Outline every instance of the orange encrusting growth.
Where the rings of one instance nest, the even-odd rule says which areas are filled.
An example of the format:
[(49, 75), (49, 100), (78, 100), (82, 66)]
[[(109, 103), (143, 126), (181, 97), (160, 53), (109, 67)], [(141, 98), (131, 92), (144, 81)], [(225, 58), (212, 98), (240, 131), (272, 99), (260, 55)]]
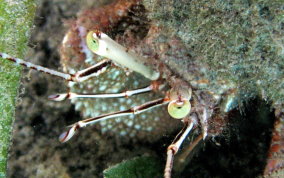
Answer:
[(283, 160), (284, 152), (284, 113), (282, 108), (281, 106), (275, 110), (276, 121), (275, 121), (274, 125), (274, 129), (272, 133), (272, 140), (270, 146), (270, 148), (268, 154), (268, 158), (266, 166), (264, 172), (264, 176), (269, 176), (273, 174), (278, 172), (279, 170), (284, 169), (284, 158)]

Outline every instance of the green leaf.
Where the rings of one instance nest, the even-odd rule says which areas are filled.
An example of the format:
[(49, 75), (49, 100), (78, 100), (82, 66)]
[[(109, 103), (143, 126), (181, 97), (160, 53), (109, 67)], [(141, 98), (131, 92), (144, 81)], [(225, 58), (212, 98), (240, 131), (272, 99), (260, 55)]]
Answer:
[[(30, 33), (30, 28), (32, 27), (35, 11), (36, 5), (34, 0), (0, 0), (0, 52), (8, 53), (10, 55), (22, 58), (27, 48), (27, 44)], [(10, 62), (1, 58), (0, 59), (0, 177), (6, 177), (8, 150), (10, 145), (11, 137), (12, 125), (14, 120), (16, 100), (18, 93), (20, 74), (20, 67), (16, 66)]]
[(156, 178), (163, 177), (163, 166), (162, 162), (155, 158), (147, 156), (140, 156), (142, 157), (137, 157), (130, 160), (123, 161), (123, 162), (116, 165), (105, 170), (104, 173), (104, 177), (107, 178), (122, 178), (120, 177), (129, 178), (151, 177)]

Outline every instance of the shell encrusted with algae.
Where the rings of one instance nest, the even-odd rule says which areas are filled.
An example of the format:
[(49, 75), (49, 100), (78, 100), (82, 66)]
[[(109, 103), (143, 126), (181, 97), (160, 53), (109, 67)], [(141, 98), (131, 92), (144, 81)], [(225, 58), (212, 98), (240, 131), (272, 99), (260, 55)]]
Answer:
[[(220, 89), (219, 81), (228, 81), (237, 88), (237, 95), (240, 99), (240, 103), (258, 95), (259, 95), (265, 100), (271, 101), (277, 105), (284, 103), (284, 77), (283, 28), (284, 19), (283, 18), (283, 2), (266, 0), (260, 1), (214, 1), (210, 2), (202, 0), (187, 1), (185, 0), (178, 1), (168, 0), (144, 0), (143, 3), (150, 13), (149, 18), (156, 21), (156, 23), (166, 27), (170, 35), (177, 35), (183, 42), (190, 51), (190, 55), (193, 56), (194, 64), (202, 66), (204, 71), (205, 78), (210, 81), (210, 85), (207, 85), (203, 88), (210, 91), (216, 91)], [(190, 76), (192, 69), (184, 67), (175, 69), (184, 79), (190, 82), (192, 78)], [(182, 61), (177, 59), (170, 61), (178, 66), (182, 66)], [(175, 67), (174, 64), (169, 67)]]
[[(205, 80), (201, 82), (204, 90), (223, 93), (229, 96), (223, 105), (226, 110), (240, 104), (244, 106), (254, 98), (260, 98), (270, 105), (275, 111), (276, 120), (274, 126), (267, 164), (263, 174), (270, 177), (274, 172), (276, 177), (283, 173), (283, 132), (284, 74), (284, 33), (283, 26), (284, 22), (283, 13), (284, 15), (283, 1), (271, 1), (267, 0), (257, 1), (217, 1), (195, 0), (191, 1), (183, 0), (178, 1), (170, 0), (144, 0), (143, 3), (148, 11), (150, 12), (149, 19), (157, 21), (156, 23), (167, 28), (168, 35), (175, 35), (179, 37), (184, 44), (189, 50), (193, 60), (192, 65), (181, 67), (184, 61), (177, 58), (168, 61), (173, 64), (168, 66), (174, 70), (187, 81), (192, 84), (192, 76), (196, 76), (196, 72), (193, 71), (195, 65), (203, 68), (198, 67), (204, 75)], [(225, 83), (225, 88), (231, 89), (225, 93), (222, 89), (221, 83)]]

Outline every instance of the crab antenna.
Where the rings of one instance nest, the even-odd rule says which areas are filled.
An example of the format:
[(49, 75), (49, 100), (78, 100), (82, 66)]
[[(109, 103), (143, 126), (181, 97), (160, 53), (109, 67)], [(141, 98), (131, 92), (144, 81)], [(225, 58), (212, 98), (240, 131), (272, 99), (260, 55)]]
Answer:
[(191, 120), (190, 122), (187, 118), (183, 120), (185, 125), (184, 127), (181, 131), (176, 137), (172, 144), (168, 147), (167, 152), (167, 159), (165, 168), (164, 173), (164, 178), (170, 178), (171, 176), (171, 175), (173, 164), (174, 155), (177, 153), (181, 145), (185, 139), (186, 137), (192, 129), (194, 124), (193, 123)]
[(69, 140), (75, 133), (79, 128), (84, 127), (88, 125), (93, 124), (100, 121), (116, 117), (132, 115), (138, 114), (154, 108), (169, 103), (169, 101), (168, 99), (160, 98), (161, 99), (154, 100), (138, 106), (133, 107), (127, 110), (119, 111), (111, 113), (101, 115), (96, 117), (83, 120), (76, 123), (72, 125), (70, 129), (68, 131), (64, 132), (60, 135), (59, 139), (61, 142), (65, 142)]
[(117, 98), (126, 97), (126, 98), (131, 96), (140, 94), (148, 92), (154, 90), (160, 90), (165, 86), (160, 84), (159, 84), (156, 82), (152, 82), (152, 84), (146, 87), (138, 89), (133, 90), (129, 90), (121, 93), (100, 94), (79, 94), (71, 92), (59, 94), (50, 95), (48, 98), (51, 100), (57, 101), (61, 101), (66, 99), (81, 98)]
[(16, 58), (9, 55), (5, 53), (0, 53), (0, 56), (1, 58), (9, 60), (13, 62), (21, 65), (34, 70), (46, 73), (50, 75), (56, 76), (64, 79), (68, 81), (79, 82), (85, 81), (86, 80), (92, 77), (97, 76), (104, 72), (112, 63), (110, 60), (103, 60), (100, 62), (86, 69), (79, 71), (78, 72), (74, 74), (70, 74), (56, 71), (56, 70), (49, 69), (26, 61), (19, 58)]

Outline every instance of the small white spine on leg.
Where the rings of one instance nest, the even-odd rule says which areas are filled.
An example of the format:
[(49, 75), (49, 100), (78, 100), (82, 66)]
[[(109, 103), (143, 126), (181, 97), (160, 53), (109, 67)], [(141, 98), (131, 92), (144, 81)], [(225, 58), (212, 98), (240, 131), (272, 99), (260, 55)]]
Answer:
[(208, 118), (206, 108), (203, 109), (202, 122), (202, 132), (203, 140), (205, 140), (207, 136), (208, 132), (208, 125), (207, 121), (208, 123)]

